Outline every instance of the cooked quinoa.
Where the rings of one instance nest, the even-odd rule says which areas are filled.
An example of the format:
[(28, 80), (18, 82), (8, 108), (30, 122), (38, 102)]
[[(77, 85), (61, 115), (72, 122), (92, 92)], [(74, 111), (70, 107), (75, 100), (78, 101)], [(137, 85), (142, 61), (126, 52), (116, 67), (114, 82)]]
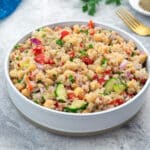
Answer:
[(55, 28), (45, 27), (39, 29), (33, 32), (29, 38), (23, 42), (16, 45), (10, 55), (9, 72), (12, 81), (15, 86), (21, 93), (32, 101), (38, 104), (48, 108), (60, 111), (79, 113), (88, 113), (100, 111), (112, 108), (122, 104), (134, 97), (141, 89), (145, 83), (148, 77), (148, 74), (145, 66), (147, 55), (138, 49), (133, 41), (127, 41), (114, 31), (104, 29), (100, 27), (96, 27), (92, 21), (89, 21), (88, 25), (80, 25), (76, 24), (71, 27), (66, 26), (64, 27), (56, 26)]

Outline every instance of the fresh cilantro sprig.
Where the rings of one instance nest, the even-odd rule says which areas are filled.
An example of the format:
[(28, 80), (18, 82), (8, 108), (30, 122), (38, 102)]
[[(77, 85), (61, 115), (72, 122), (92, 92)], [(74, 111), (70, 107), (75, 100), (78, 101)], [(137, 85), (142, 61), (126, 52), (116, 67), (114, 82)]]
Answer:
[(120, 5), (121, 4), (121, 0), (106, 0), (106, 4), (116, 3), (116, 5)]
[(82, 11), (84, 12), (88, 12), (89, 15), (94, 16), (94, 15), (96, 12), (96, 8), (100, 1), (105, 1), (106, 4), (116, 3), (114, 4), (119, 5), (121, 4), (121, 0), (81, 0), (85, 3), (84, 4), (82, 7)]

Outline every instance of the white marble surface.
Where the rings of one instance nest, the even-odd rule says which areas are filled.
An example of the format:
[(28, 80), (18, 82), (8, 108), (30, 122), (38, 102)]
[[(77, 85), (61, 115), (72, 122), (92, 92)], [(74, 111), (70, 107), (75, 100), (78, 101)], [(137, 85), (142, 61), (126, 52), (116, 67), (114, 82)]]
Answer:
[[(4, 80), (4, 58), (9, 48), (20, 38), (25, 34), (30, 31), (42, 25), (50, 23), (59, 21), (74, 20), (87, 20), (92, 19), (95, 21), (109, 23), (125, 30), (130, 33), (130, 31), (123, 23), (115, 14), (117, 8), (115, 5), (111, 5), (107, 6), (103, 4), (99, 6), (97, 14), (93, 17), (87, 15), (81, 12), (81, 4), (80, 0), (23, 0), (23, 1), (15, 13), (5, 20), (0, 22), (0, 52), (1, 50), (0, 59), (0, 125), (0, 150), (67, 150), (142, 150), (150, 150), (150, 92), (145, 95), (146, 102), (137, 116), (128, 123), (119, 128), (100, 135), (89, 137), (73, 137), (61, 136), (53, 134), (49, 132), (44, 129), (39, 128), (35, 126), (23, 118), (11, 102), (8, 96), (7, 91)], [(150, 26), (150, 18), (141, 15), (132, 10), (127, 1), (128, 0), (123, 0), (123, 5), (127, 7), (134, 14), (141, 20), (146, 24)], [(150, 37), (142, 37), (138, 36), (131, 32), (132, 35), (139, 39), (145, 46), (150, 52)]]

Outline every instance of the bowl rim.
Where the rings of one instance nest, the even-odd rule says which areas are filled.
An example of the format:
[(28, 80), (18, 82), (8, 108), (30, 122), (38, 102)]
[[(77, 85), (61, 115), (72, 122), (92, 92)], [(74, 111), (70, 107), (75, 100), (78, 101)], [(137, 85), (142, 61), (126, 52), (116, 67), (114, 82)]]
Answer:
[[(37, 104), (32, 101), (19, 92), (12, 82), (9, 75), (9, 58), (10, 54), (13, 50), (14, 45), (10, 48), (5, 57), (5, 64), (4, 68), (5, 76), (7, 82), (15, 92), (15, 94), (19, 95), (22, 99), (34, 106), (44, 111), (48, 111), (52, 113), (55, 113), (60, 115), (71, 116), (85, 117), (86, 116), (95, 116), (99, 115), (113, 112), (123, 108), (123, 107), (127, 106), (135, 101), (147, 88), (150, 82), (150, 70), (149, 68), (150, 64), (150, 60), (149, 53), (140, 41), (138, 40), (130, 34), (123, 30), (115, 26), (107, 24), (108, 23), (95, 22), (94, 20), (95, 25), (104, 29), (112, 30), (116, 32), (120, 35), (122, 36), (126, 36), (125, 40), (126, 39), (128, 40), (130, 39), (140, 46), (142, 51), (143, 51), (148, 55), (146, 67), (148, 72), (148, 78), (145, 84), (139, 92), (138, 94), (137, 94), (132, 98), (128, 101), (118, 106), (105, 110), (96, 112), (88, 113), (78, 113), (64, 112), (51, 109)], [(47, 24), (43, 26), (41, 26), (29, 32), (23, 36), (18, 40), (17, 40), (16, 44), (25, 38), (26, 38), (31, 35), (32, 32), (38, 29), (43, 27), (52, 26), (54, 27), (58, 25), (63, 25), (70, 26), (76, 24), (84, 25), (88, 23), (88, 21), (62, 21), (64, 22), (59, 22)], [(67, 25), (70, 24), (72, 25)]]
[(133, 2), (133, 0), (129, 0), (129, 3), (131, 7), (139, 13), (146, 16), (150, 16), (150, 12), (146, 10), (143, 9), (139, 4), (140, 0), (137, 0)]

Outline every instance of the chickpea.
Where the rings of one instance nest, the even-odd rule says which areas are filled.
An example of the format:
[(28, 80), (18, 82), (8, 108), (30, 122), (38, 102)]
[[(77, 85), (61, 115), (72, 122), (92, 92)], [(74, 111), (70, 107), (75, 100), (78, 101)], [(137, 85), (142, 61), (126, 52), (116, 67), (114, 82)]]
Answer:
[(84, 96), (84, 90), (82, 88), (78, 87), (74, 90), (75, 95), (78, 96)]
[(50, 108), (54, 108), (54, 106), (55, 102), (52, 100), (46, 100), (44, 104), (42, 105), (45, 107)]
[(22, 90), (25, 86), (25, 85), (21, 83), (17, 83), (16, 85), (15, 83), (15, 87), (19, 90)]
[(26, 88), (21, 91), (21, 92), (24, 96), (29, 97), (30, 95), (30, 93), (28, 89)]

